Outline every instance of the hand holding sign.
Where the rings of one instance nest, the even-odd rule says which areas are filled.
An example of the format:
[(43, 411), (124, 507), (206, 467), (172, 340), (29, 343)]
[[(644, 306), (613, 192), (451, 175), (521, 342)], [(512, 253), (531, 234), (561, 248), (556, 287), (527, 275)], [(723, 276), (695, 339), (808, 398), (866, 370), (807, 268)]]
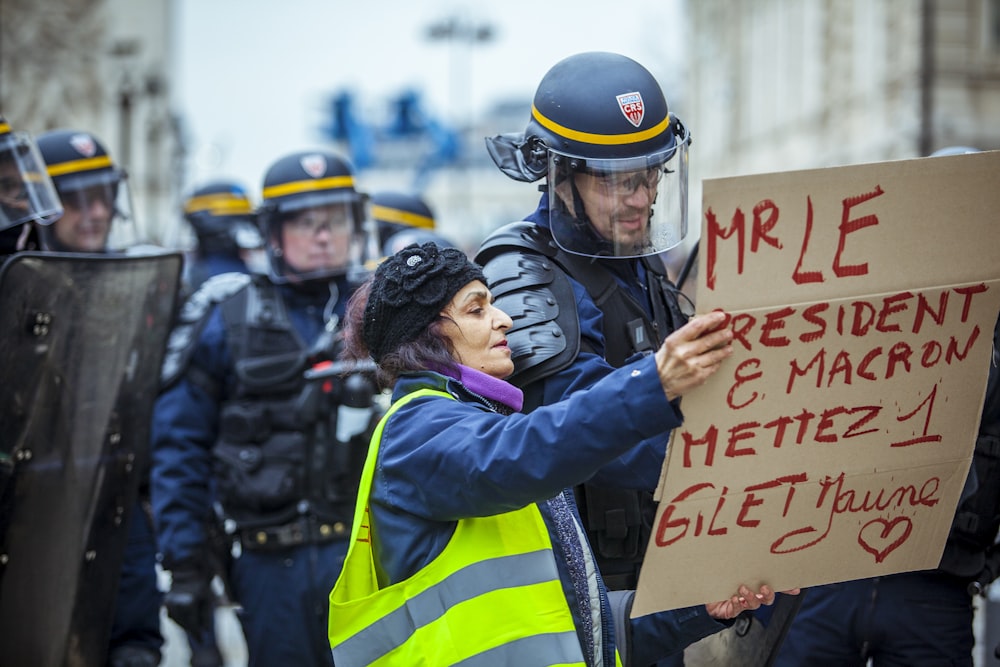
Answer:
[(656, 360), (661, 382), (668, 399), (673, 400), (702, 384), (719, 369), (722, 362), (732, 354), (733, 331), (725, 326), (729, 316), (722, 312), (713, 312), (694, 318), (667, 338), (656, 353)]

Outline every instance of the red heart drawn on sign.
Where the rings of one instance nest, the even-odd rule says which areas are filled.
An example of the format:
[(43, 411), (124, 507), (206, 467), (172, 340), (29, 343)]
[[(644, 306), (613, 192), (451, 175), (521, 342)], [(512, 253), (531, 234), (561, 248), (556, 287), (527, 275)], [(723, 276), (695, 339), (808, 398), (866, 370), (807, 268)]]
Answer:
[[(902, 544), (908, 537), (912, 529), (912, 521), (907, 517), (898, 517), (890, 521), (879, 518), (868, 522), (859, 530), (858, 542), (864, 549), (875, 556), (876, 563), (881, 563), (886, 557), (890, 553)], [(901, 534), (889, 543), (889, 540), (892, 535), (900, 531), (895, 530), (899, 524), (903, 524), (901, 528)], [(877, 544), (888, 544), (881, 549), (871, 546), (873, 542)]]

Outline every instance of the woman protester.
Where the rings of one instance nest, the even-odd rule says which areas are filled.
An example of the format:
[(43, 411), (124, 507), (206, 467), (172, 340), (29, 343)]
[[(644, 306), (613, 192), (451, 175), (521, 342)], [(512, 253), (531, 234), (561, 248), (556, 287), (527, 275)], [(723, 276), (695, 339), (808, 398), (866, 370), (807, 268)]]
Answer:
[(505, 335), (512, 318), (495, 307), (481, 270), (461, 250), (412, 244), (384, 261), (349, 303), (345, 334), (348, 359), (375, 360), (382, 385), (394, 387), (391, 406), (373, 436), (361, 485), (349, 553), (330, 598), (330, 639), (336, 665), (571, 665), (607, 666), (651, 663), (725, 627), (741, 612), (774, 602), (774, 592), (765, 585), (755, 592), (743, 585), (728, 600), (629, 619), (633, 591), (606, 591), (577, 515), (570, 489), (641, 441), (680, 425), (679, 411), (670, 403), (706, 380), (731, 353), (732, 335), (721, 312), (698, 317), (669, 337), (659, 349), (563, 401), (521, 415), (522, 392), (504, 380), (514, 369)]

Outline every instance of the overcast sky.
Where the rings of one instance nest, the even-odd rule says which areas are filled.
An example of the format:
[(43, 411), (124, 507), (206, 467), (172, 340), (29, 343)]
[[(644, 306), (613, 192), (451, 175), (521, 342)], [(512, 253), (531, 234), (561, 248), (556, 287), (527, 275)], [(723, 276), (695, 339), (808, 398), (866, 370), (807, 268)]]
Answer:
[[(180, 0), (174, 4), (176, 86), (171, 94), (188, 134), (192, 158), (191, 181), (224, 176), (240, 179), (256, 193), (267, 165), (287, 153), (324, 144), (319, 132), (328, 98), (339, 91), (352, 90), (359, 111), (374, 118), (391, 98), (406, 88), (420, 90), (426, 111), (445, 121), (478, 112), (505, 98), (529, 99), (542, 76), (557, 61), (578, 51), (611, 50), (636, 58), (663, 81), (670, 78), (682, 48), (681, 19), (676, 15), (681, 0), (634, 0), (616, 3), (587, 0), (499, 0), (495, 2), (457, 2), (442, 0)], [(431, 41), (426, 37), (428, 26), (454, 16), (467, 26), (492, 28), (493, 38), (488, 42)], [(498, 132), (524, 128), (497, 128)]]

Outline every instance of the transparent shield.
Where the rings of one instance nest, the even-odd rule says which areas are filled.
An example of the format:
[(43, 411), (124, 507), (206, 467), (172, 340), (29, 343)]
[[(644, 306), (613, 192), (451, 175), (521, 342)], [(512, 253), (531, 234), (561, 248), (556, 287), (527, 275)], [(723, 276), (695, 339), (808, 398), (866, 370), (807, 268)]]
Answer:
[(550, 149), (548, 178), (550, 211), (550, 224), (555, 242), (565, 251), (581, 255), (599, 257), (640, 257), (662, 252), (679, 245), (687, 234), (688, 192), (688, 142), (686, 136), (667, 151), (635, 158), (594, 160), (564, 155)]
[(29, 222), (36, 222), (43, 225), (50, 224), (64, 212), (57, 194), (34, 142), (27, 133), (15, 132), (3, 135), (0, 141), (0, 229), (5, 229)]
[(150, 418), (158, 387), (159, 373), (177, 292), (182, 256), (178, 253), (139, 257), (105, 257), (22, 253), (7, 260), (0, 272), (0, 366), (3, 376), (0, 388), (0, 462), (0, 552), (7, 558), (0, 572), (0, 638), (4, 664), (45, 665), (103, 665), (118, 575), (127, 535), (127, 524), (147, 462)]
[(119, 176), (120, 172), (110, 171), (98, 180), (93, 180), (74, 189), (62, 187), (61, 199), (64, 211), (61, 217), (51, 225), (38, 229), (43, 248), (62, 252), (95, 253), (111, 251), (122, 251), (142, 242), (134, 216), (131, 195), (127, 179)]
[(270, 232), (267, 246), (270, 274), (273, 281), (278, 284), (327, 279), (348, 274), (352, 268), (361, 266), (365, 235), (358, 231), (363, 226), (355, 221), (356, 207), (347, 201), (296, 209), (276, 223)]

